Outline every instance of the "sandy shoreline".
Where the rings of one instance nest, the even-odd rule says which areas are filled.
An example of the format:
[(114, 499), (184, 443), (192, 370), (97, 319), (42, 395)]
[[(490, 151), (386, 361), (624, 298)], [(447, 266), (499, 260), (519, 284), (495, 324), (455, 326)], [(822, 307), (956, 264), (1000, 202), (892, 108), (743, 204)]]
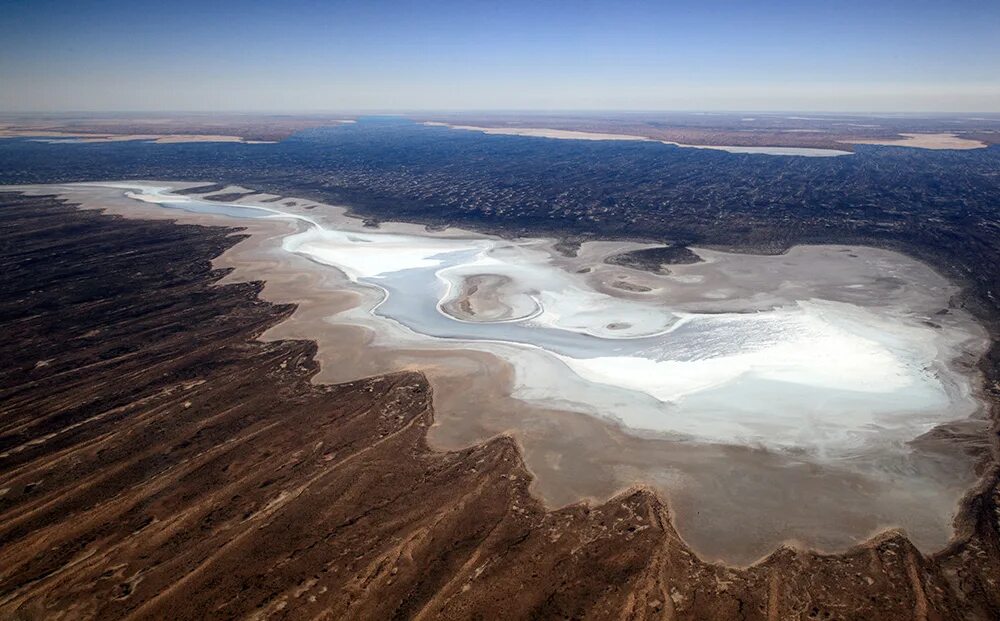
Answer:
[[(475, 131), (490, 135), (502, 135), (572, 140), (657, 142), (682, 148), (717, 150), (732, 153), (824, 157), (851, 155), (852, 151), (813, 147), (736, 146), (732, 145), (690, 144), (667, 140), (661, 140), (641, 135), (594, 132), (560, 129), (525, 127), (493, 127), (451, 124), (443, 122), (424, 121), (423, 126), (444, 127), (456, 130)], [(947, 133), (901, 133), (902, 138), (872, 139), (842, 139), (837, 142), (847, 145), (864, 145), (897, 146), (935, 150), (968, 150), (988, 147), (986, 143)], [(791, 132), (818, 131), (814, 130), (787, 130)]]
[(738, 146), (732, 145), (695, 145), (657, 139), (636, 135), (592, 132), (543, 128), (499, 127), (484, 127), (464, 125), (454, 125), (442, 122), (426, 121), (422, 125), (434, 127), (444, 127), (456, 130), (475, 131), (490, 135), (503, 135), (571, 140), (655, 142), (680, 148), (685, 148), (723, 151), (736, 154), (750, 154), (816, 157), (827, 157), (851, 155), (851, 151), (805, 147)]
[(139, 141), (163, 144), (190, 143), (274, 144), (299, 131), (315, 127), (356, 123), (356, 119), (334, 118), (300, 118), (245, 115), (172, 115), (105, 117), (84, 115), (54, 116), (9, 115), (0, 122), (0, 138), (25, 138), (40, 142), (65, 143), (94, 143)]
[[(293, 338), (317, 341), (321, 371), (315, 382), (340, 382), (402, 369), (423, 371), (433, 385), (437, 418), (429, 440), (440, 449), (461, 448), (505, 432), (517, 438), (528, 466), (536, 477), (532, 488), (552, 507), (587, 499), (602, 500), (632, 484), (650, 485), (668, 496), (680, 532), (695, 550), (709, 558), (744, 564), (766, 554), (788, 538), (773, 520), (774, 504), (785, 505), (797, 519), (814, 520), (831, 511), (852, 534), (829, 532), (805, 541), (809, 546), (839, 551), (864, 537), (897, 525), (872, 512), (850, 510), (860, 488), (864, 497), (878, 497), (883, 490), (837, 468), (816, 468), (816, 464), (792, 462), (778, 454), (745, 447), (666, 444), (661, 438), (636, 436), (605, 420), (557, 409), (541, 408), (511, 397), (516, 374), (509, 363), (488, 352), (449, 348), (410, 348), (393, 344), (360, 322), (350, 325), (351, 310), (375, 301), (376, 291), (348, 290), (346, 278), (335, 270), (319, 269), (305, 258), (281, 252), (281, 241), (298, 227), (286, 221), (234, 220), (139, 204), (131, 200), (93, 197), (91, 190), (66, 188), (63, 195), (88, 207), (126, 216), (245, 228), (250, 237), (216, 259), (216, 266), (236, 268), (223, 282), (265, 280), (262, 298), (275, 302), (294, 302), (300, 306), (291, 318), (262, 335), (266, 340)], [(568, 265), (583, 265), (611, 253), (645, 246), (618, 242), (599, 242), (585, 245), (578, 259), (565, 259)], [(592, 276), (611, 287), (623, 277), (635, 287), (652, 287), (657, 277), (625, 268), (608, 267), (605, 274)], [(346, 221), (343, 210), (296, 199), (295, 206), (282, 208), (332, 221)], [(921, 546), (934, 550), (951, 536), (949, 519), (928, 533), (910, 533)], [(765, 476), (765, 487), (783, 489), (786, 496), (755, 507), (741, 500), (760, 494), (755, 476)], [(923, 496), (921, 502), (938, 507), (956, 502), (962, 491), (956, 487), (944, 497)], [(730, 528), (734, 503), (742, 507), (733, 536), (719, 539), (717, 534)], [(419, 230), (411, 225), (389, 223), (383, 228), (396, 231)], [(956, 467), (960, 460), (939, 462), (940, 474)], [(681, 466), (694, 464), (704, 472), (694, 477)], [(439, 234), (444, 237), (468, 235), (465, 231), (449, 230)], [(973, 480), (967, 477), (953, 484), (967, 488)], [(247, 203), (276, 198), (259, 194)], [(340, 312), (348, 323), (330, 321)], [(623, 295), (643, 296), (640, 291), (620, 291)], [(169, 184), (177, 188), (203, 184)], [(814, 493), (825, 485), (822, 496)]]
[(572, 140), (584, 140), (601, 141), (605, 140), (658, 142), (650, 138), (635, 135), (565, 130), (542, 128), (494, 127), (483, 127), (464, 125), (453, 125), (446, 123), (429, 121), (422, 124), (426, 126), (437, 127), (444, 127), (457, 130), (475, 131), (490, 135), (507, 135)]
[(21, 129), (6, 129), (0, 128), (0, 139), (9, 138), (30, 138), (38, 141), (60, 143), (64, 142), (89, 143), (142, 141), (163, 144), (211, 142), (253, 144), (273, 144), (275, 141), (247, 140), (239, 136), (227, 135), (195, 134), (118, 134), (110, 133), (104, 134), (41, 130)]

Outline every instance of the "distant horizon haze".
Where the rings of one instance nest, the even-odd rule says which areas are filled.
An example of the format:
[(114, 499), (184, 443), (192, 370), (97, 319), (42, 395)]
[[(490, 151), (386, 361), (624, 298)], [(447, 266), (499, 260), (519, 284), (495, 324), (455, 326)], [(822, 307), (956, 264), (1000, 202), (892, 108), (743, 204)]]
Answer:
[(723, 0), (532, 2), (516, 0), (500, 5), (475, 0), (422, 3), (409, 0), (248, 2), (150, 2), (146, 0), (7, 0), (0, 17), (0, 112), (227, 112), (270, 113), (515, 111), (520, 112), (756, 112), (977, 114), (1000, 113), (1000, 1), (850, 0), (826, 4), (781, 0), (754, 2)]
[(720, 116), (748, 114), (777, 117), (786, 115), (807, 114), (825, 119), (840, 116), (856, 118), (970, 118), (981, 115), (989, 120), (1000, 120), (1000, 111), (976, 110), (972, 111), (936, 110), (835, 110), (791, 109), (784, 110), (707, 108), (703, 109), (536, 109), (472, 108), (380, 109), (248, 109), (151, 109), (124, 110), (100, 109), (35, 110), (29, 109), (0, 110), (0, 117), (37, 117), (106, 116), (110, 117), (125, 116), (148, 117), (157, 115), (194, 116), (257, 116), (322, 117), (343, 116), (345, 120), (360, 118), (397, 117), (402, 118), (444, 116), (483, 116), (490, 115), (548, 117), (572, 116), (604, 118), (610, 115), (634, 116), (638, 117), (660, 115)]

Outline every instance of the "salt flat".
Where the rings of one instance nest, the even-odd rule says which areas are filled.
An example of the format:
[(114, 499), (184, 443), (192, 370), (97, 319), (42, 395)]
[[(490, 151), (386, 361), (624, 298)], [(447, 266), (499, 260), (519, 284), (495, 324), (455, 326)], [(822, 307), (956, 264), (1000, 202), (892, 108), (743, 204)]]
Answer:
[[(946, 543), (957, 499), (974, 478), (958, 447), (925, 451), (919, 439), (950, 421), (975, 421), (982, 407), (976, 395), (981, 380), (972, 365), (986, 347), (986, 333), (965, 311), (948, 306), (956, 288), (924, 264), (886, 250), (837, 246), (798, 247), (781, 256), (752, 256), (697, 249), (702, 263), (672, 266), (669, 275), (650, 274), (603, 263), (605, 256), (644, 245), (618, 242), (585, 243), (575, 258), (560, 256), (545, 239), (506, 240), (456, 229), (430, 233), (417, 226), (391, 223), (374, 230), (334, 208), (304, 201), (223, 203), (171, 193), (176, 184), (127, 183), (35, 187), (139, 217), (166, 217), (202, 223), (245, 224), (257, 240), (222, 261), (244, 268), (237, 278), (267, 278), (266, 298), (299, 302), (301, 321), (269, 336), (311, 338), (319, 343), (324, 380), (344, 380), (400, 368), (424, 369), (434, 385), (438, 424), (432, 437), (442, 448), (457, 448), (504, 431), (518, 438), (537, 480), (536, 491), (555, 505), (605, 495), (631, 483), (654, 485), (669, 499), (682, 533), (700, 553), (734, 562), (747, 562), (789, 539), (826, 549), (839, 549), (886, 527), (904, 526), (918, 544), (933, 549)], [(460, 297), (485, 297), (482, 308), (504, 307), (496, 315), (463, 313)]]

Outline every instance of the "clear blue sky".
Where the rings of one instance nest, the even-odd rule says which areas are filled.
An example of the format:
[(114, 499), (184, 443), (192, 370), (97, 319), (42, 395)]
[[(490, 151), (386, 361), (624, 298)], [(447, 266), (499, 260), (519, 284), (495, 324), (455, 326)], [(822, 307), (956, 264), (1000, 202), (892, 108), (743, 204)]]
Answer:
[(732, 1), (692, 0), (645, 2), (411, 1), (407, 0), (251, 2), (0, 0), (0, 110), (289, 110), (538, 109), (956, 111), (1000, 112), (1000, 0)]

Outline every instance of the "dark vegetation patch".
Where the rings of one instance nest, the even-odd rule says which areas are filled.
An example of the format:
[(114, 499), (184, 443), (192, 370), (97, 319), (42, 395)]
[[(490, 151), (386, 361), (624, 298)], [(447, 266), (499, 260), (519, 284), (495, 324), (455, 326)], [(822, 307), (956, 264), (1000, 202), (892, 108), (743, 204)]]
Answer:
[(227, 186), (226, 184), (217, 184), (203, 185), (174, 191), (177, 194), (186, 195), (199, 194), (205, 194), (222, 191)]
[(609, 264), (618, 265), (658, 273), (670, 273), (665, 266), (677, 264), (689, 264), (701, 262), (700, 257), (687, 247), (681, 246), (665, 246), (663, 247), (651, 248), (632, 251), (607, 257), (604, 261)]
[(249, 192), (234, 192), (210, 195), (208, 196), (204, 196), (205, 199), (221, 202), (233, 202), (255, 194), (258, 192), (251, 191)]

